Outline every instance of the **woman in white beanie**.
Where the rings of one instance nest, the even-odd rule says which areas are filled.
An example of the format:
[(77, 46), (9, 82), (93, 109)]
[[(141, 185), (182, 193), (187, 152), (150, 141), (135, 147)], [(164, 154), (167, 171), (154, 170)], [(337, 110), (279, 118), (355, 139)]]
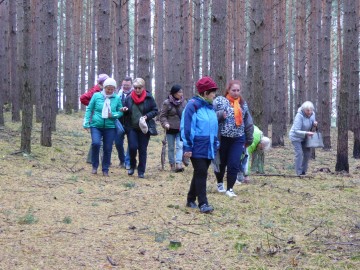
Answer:
[(102, 168), (103, 176), (109, 176), (109, 170), (112, 148), (116, 133), (115, 120), (121, 117), (123, 113), (119, 110), (123, 107), (120, 98), (115, 92), (117, 85), (115, 79), (109, 78), (104, 81), (103, 85), (104, 89), (100, 92), (95, 93), (92, 97), (89, 104), (86, 109), (83, 126), (86, 130), (90, 129), (92, 140), (92, 174), (97, 174), (97, 170), (99, 165), (99, 153), (101, 144), (101, 140), (103, 140), (103, 155)]

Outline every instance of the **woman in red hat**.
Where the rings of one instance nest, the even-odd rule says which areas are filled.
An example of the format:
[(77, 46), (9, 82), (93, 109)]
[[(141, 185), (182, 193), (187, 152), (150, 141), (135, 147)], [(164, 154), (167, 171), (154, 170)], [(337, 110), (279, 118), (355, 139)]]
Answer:
[[(214, 210), (212, 206), (208, 204), (206, 193), (206, 188), (207, 174), (210, 163), (215, 158), (215, 154), (219, 145), (217, 136), (218, 128), (217, 118), (212, 103), (215, 97), (215, 93), (218, 87), (211, 77), (202, 77), (196, 84), (198, 95), (189, 100), (182, 115), (180, 129), (183, 142), (184, 158), (190, 158), (194, 169), (190, 187), (187, 197), (187, 202), (186, 207), (195, 208), (199, 207), (201, 213), (208, 213)], [(198, 206), (196, 203), (196, 198), (198, 201)]]

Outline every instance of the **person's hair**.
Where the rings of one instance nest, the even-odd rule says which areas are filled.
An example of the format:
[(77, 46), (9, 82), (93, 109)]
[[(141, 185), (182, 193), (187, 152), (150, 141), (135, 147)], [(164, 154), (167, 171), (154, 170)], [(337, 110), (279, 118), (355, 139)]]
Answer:
[(203, 92), (204, 93), (199, 93), (199, 95), (203, 97), (205, 94), (206, 92), (206, 95), (209, 95), (209, 93), (214, 92), (216, 92), (217, 89), (210, 89)]
[(238, 80), (230, 80), (227, 84), (227, 85), (223, 92), (223, 95), (225, 98), (228, 92), (234, 84), (238, 84), (240, 87), (240, 89), (242, 85), (240, 81)]
[[(241, 90), (242, 86), (242, 85), (240, 80), (230, 80), (228, 83), (226, 88), (223, 92), (223, 96), (226, 97), (226, 96), (230, 90), (231, 88), (234, 84), (238, 84), (240, 87)], [(241, 95), (240, 96), (240, 104), (242, 107), (245, 101)]]
[(301, 110), (309, 109), (314, 110), (314, 106), (312, 102), (310, 101), (305, 101), (301, 106)]
[(123, 81), (130, 81), (131, 85), (132, 83), (132, 78), (127, 76), (127, 77), (124, 78)]
[(262, 144), (264, 152), (265, 151), (266, 151), (270, 149), (271, 147), (271, 139), (265, 136), (263, 136), (260, 141), (261, 145)]

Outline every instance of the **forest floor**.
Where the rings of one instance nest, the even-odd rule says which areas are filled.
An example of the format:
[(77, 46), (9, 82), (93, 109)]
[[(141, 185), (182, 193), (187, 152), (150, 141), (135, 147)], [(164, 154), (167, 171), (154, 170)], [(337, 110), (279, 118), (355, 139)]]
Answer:
[[(118, 167), (117, 153), (114, 146), (109, 178), (91, 174), (91, 165), (85, 162), (90, 143), (90, 135), (82, 129), (82, 113), (70, 115), (60, 114), (57, 119), (57, 131), (53, 133), (53, 147), (43, 147), (39, 145), (40, 125), (34, 124), (31, 155), (19, 154), (21, 123), (11, 123), (10, 115), (6, 114), (6, 126), (0, 133), (0, 269), (360, 269), (360, 161), (349, 157), (350, 173), (335, 173), (336, 153), (336, 142), (333, 138), (333, 151), (316, 150), (316, 160), (310, 160), (309, 173), (306, 177), (293, 177), (293, 151), (286, 135), (285, 147), (273, 148), (266, 153), (265, 176), (252, 175), (250, 184), (234, 186), (238, 197), (230, 198), (216, 192), (215, 176), (209, 168), (208, 199), (216, 210), (211, 214), (200, 214), (198, 210), (185, 208), (186, 197), (193, 170), (190, 164), (183, 173), (171, 173), (167, 164), (165, 171), (161, 171), (160, 157), (163, 134), (151, 138), (148, 150), (148, 163), (145, 179), (127, 175), (126, 170)], [(169, 241), (180, 241), (182, 246), (171, 246)], [(350, 154), (352, 142), (350, 133)]]

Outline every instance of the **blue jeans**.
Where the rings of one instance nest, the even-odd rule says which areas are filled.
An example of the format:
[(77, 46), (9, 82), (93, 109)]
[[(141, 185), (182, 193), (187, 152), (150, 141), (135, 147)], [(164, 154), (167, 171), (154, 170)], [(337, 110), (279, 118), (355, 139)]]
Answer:
[(232, 189), (236, 181), (237, 175), (240, 170), (240, 159), (243, 152), (245, 140), (245, 136), (239, 137), (229, 138), (231, 137), (225, 137), (221, 136), (220, 155), (220, 172), (215, 172), (216, 177), (218, 183), (222, 183), (226, 171), (227, 173), (227, 190)]
[[(180, 135), (180, 131), (179, 133), (173, 134), (166, 134), (168, 145), (168, 159), (170, 164), (173, 164), (178, 163), (176, 164), (182, 163), (183, 149), (183, 143), (181, 140)], [(175, 159), (174, 161), (174, 151), (176, 148)]]
[(305, 139), (303, 142), (293, 141), (292, 142), (294, 148), (295, 156), (295, 171), (297, 175), (301, 175), (302, 173), (306, 173), (308, 168), (308, 163), (311, 156), (311, 148), (309, 148), (305, 147)]
[(94, 169), (97, 169), (99, 165), (99, 155), (101, 143), (101, 139), (103, 139), (103, 154), (102, 171), (104, 172), (108, 172), (110, 164), (113, 144), (116, 133), (116, 129), (114, 128), (98, 128), (92, 127), (90, 128), (92, 140), (92, 165)]
[(128, 146), (127, 149), (126, 153), (125, 155), (124, 146), (124, 142), (125, 134), (123, 134), (119, 136), (117, 134), (115, 137), (115, 144), (118, 154), (119, 161), (122, 163), (125, 163), (125, 167), (126, 166), (130, 165), (129, 148)]
[(141, 130), (129, 129), (129, 132), (127, 134), (129, 151), (130, 159), (130, 168), (135, 169), (137, 161), (136, 159), (137, 153), (138, 151), (139, 153), (138, 175), (139, 174), (145, 174), (147, 155), (147, 149), (150, 138), (150, 133), (144, 134)]

